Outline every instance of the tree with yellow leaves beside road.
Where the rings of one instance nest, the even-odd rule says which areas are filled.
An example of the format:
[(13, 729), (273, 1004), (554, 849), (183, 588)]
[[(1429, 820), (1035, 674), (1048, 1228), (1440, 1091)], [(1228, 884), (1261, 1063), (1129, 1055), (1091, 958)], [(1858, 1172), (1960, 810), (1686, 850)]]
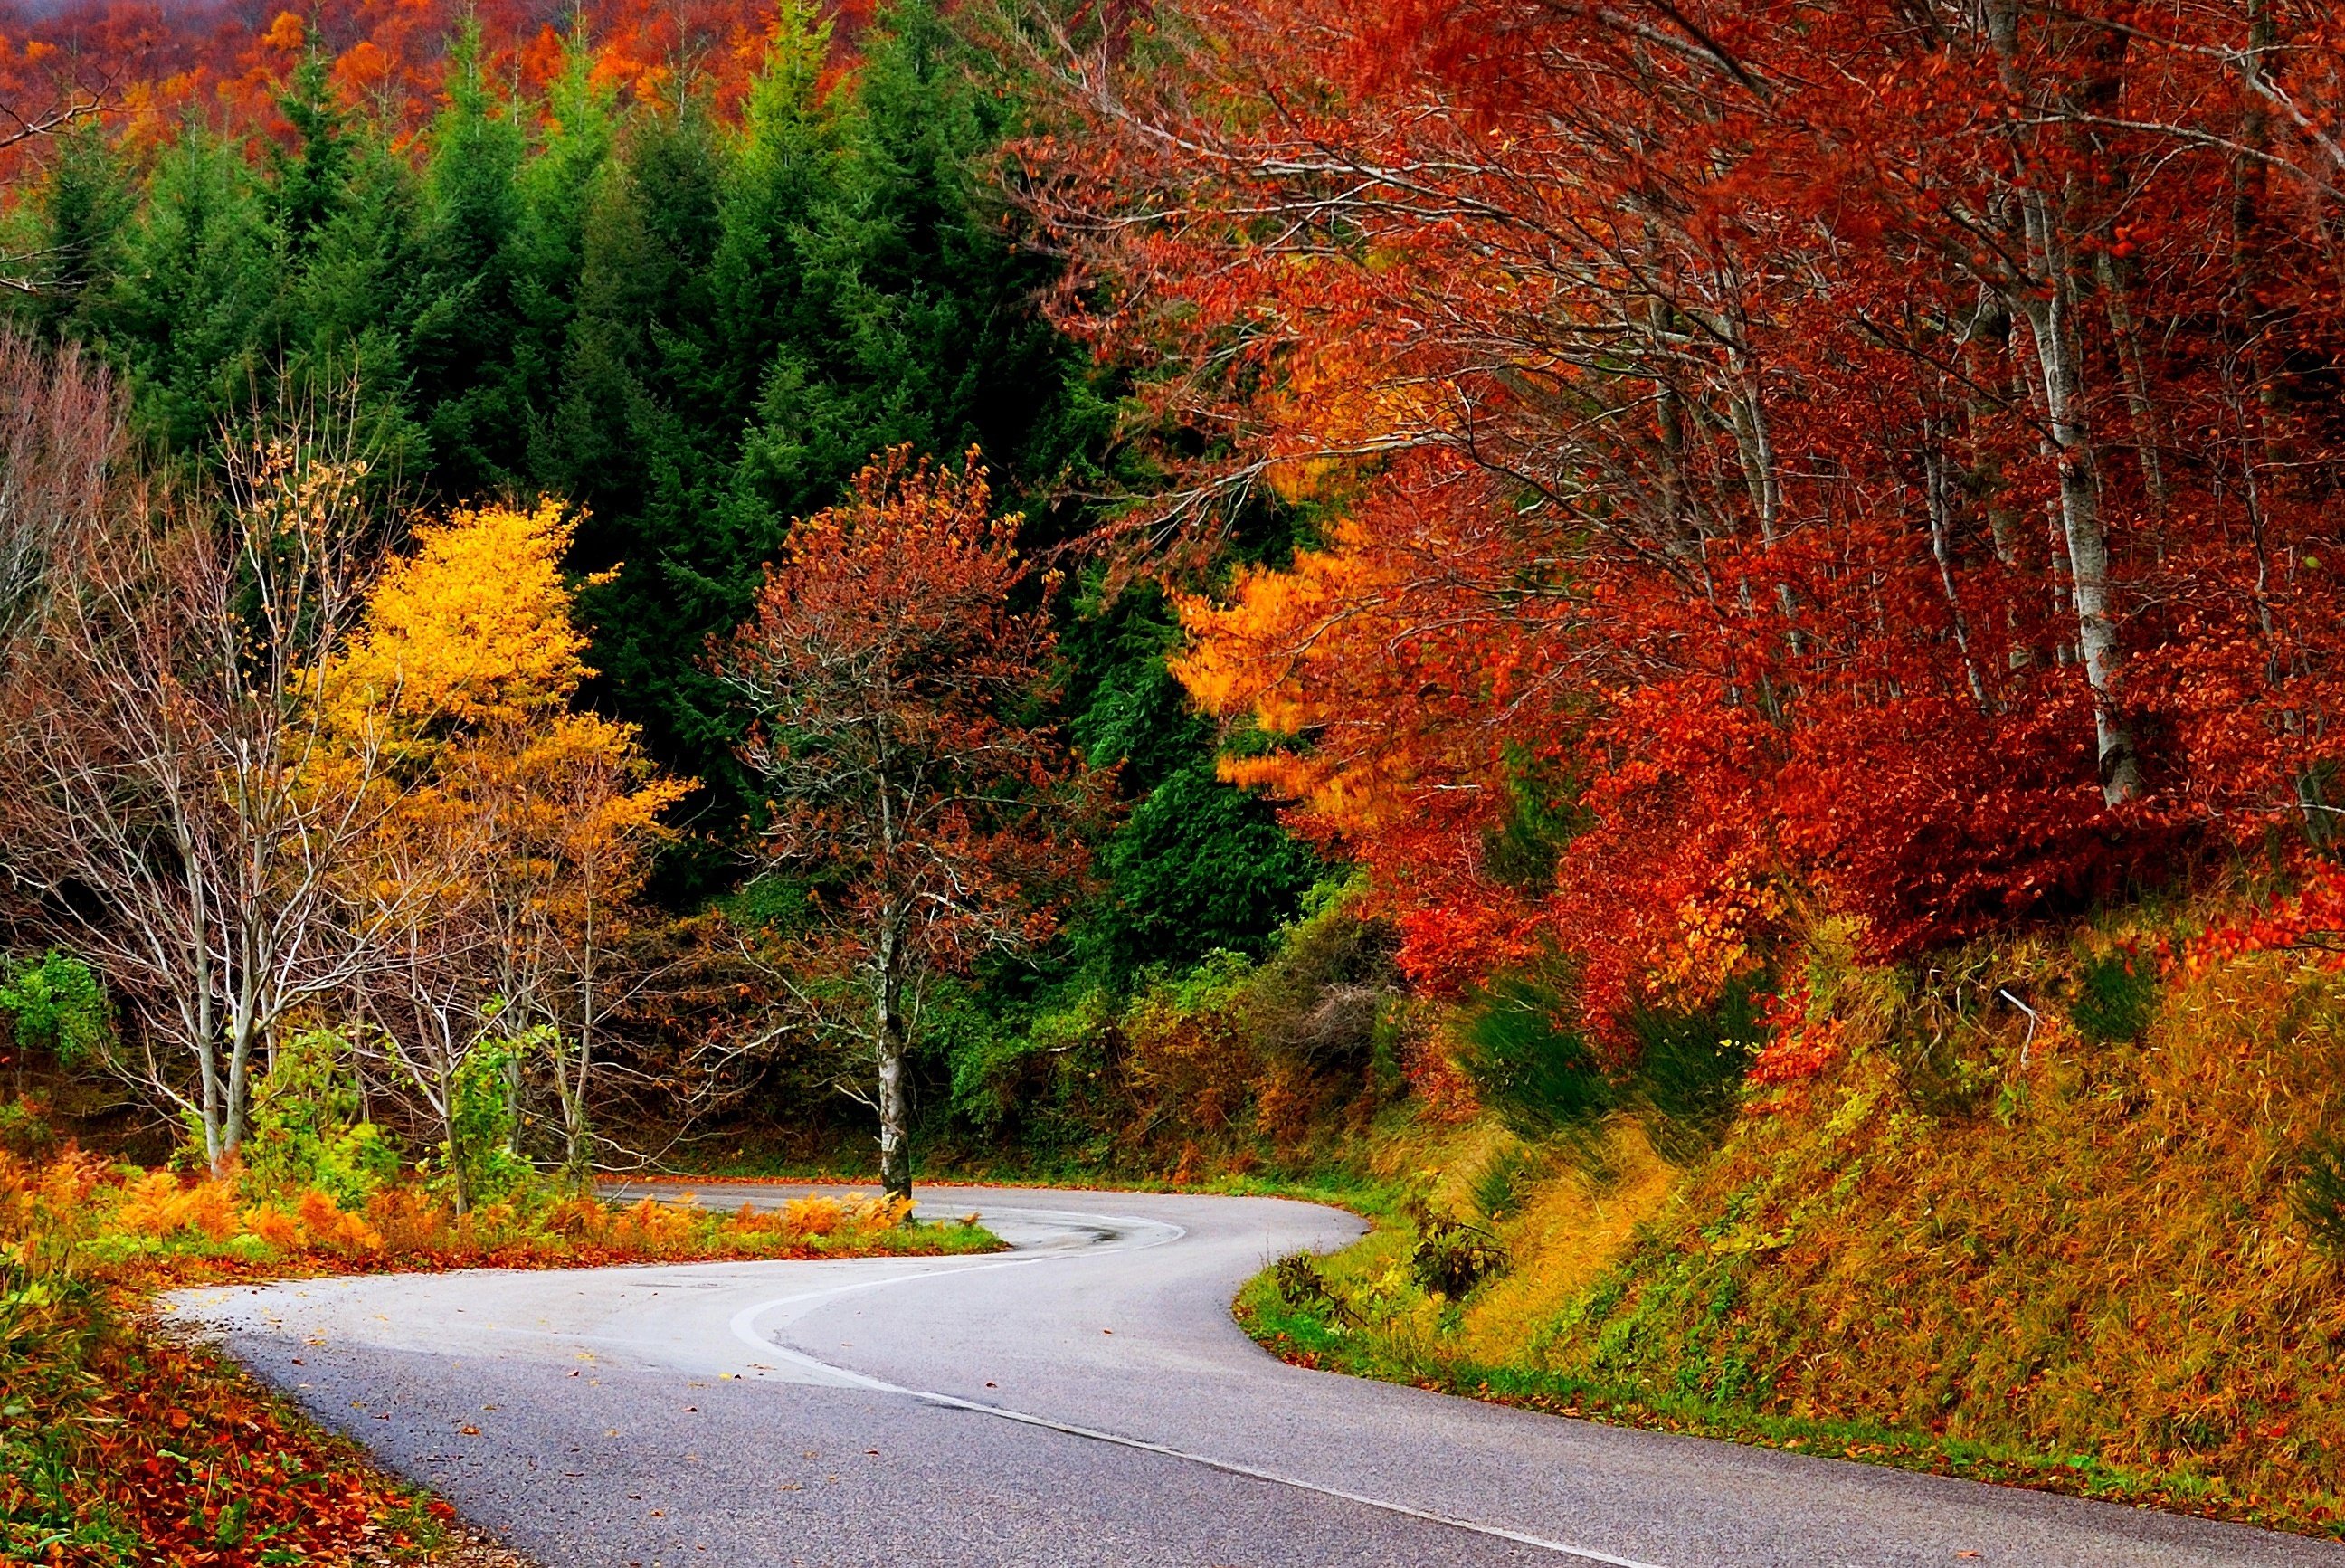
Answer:
[(469, 1078), (500, 1071), (518, 1080), (524, 1053), (542, 1062), (559, 1102), (566, 1167), (582, 1177), (592, 1157), (587, 1101), (599, 1030), (611, 1003), (610, 943), (616, 914), (640, 885), (663, 811), (687, 787), (653, 775), (631, 727), (573, 708), (587, 669), (561, 561), (575, 524), (550, 500), (528, 510), (499, 505), (462, 511), (417, 530), (412, 545), (373, 585), (362, 626), (320, 685), (343, 758), (385, 757), (371, 785), (391, 798), (366, 856), (350, 869), (357, 928), (374, 954), (361, 991), (382, 1054), (442, 1125), (459, 1192), (492, 1150), (464, 1149), (461, 1109)]

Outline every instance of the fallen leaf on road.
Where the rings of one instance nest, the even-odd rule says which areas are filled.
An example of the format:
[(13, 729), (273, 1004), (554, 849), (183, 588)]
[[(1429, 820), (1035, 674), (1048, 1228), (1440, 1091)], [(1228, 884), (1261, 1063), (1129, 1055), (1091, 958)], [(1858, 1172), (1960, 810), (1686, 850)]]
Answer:
[(477, 1426), (467, 1424), (459, 1429), (462, 1435), (472, 1436), (480, 1435), (480, 1430)]

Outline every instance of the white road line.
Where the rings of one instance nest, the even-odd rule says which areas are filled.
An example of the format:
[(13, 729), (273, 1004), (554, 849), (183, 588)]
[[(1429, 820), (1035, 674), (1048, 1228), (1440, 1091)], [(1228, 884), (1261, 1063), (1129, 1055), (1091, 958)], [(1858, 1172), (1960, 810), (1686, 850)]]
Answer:
[[(1660, 1565), (1329, 1486), (1175, 1447), (936, 1391), (906, 1388), (816, 1359), (755, 1330), (756, 1320), (775, 1310), (898, 1284), (1086, 1257), (1175, 1241), (1186, 1231), (1172, 1226), (1174, 1235), (1137, 1243), (1119, 1242), (1082, 1252), (1034, 1255), (957, 1268), (926, 1270), (799, 1293), (752, 1306), (735, 1314), (729, 1324), (735, 1338), (760, 1353), (777, 1356), (802, 1369), (836, 1380), (840, 1385), (914, 1399), (931, 1405), (980, 1414), (1060, 1433), (1175, 1459), (1223, 1472), (1294, 1489), (1611, 1568), (1656, 1568)], [(1162, 1224), (1055, 1211), (1026, 1211), (1057, 1217), (1096, 1220), (1110, 1225)]]

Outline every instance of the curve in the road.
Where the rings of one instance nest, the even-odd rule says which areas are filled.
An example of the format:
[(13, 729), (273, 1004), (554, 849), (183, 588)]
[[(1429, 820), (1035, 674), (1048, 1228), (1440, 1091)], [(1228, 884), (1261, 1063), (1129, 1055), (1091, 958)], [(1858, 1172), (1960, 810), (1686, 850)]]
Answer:
[[(247, 1363), (552, 1568), (673, 1568), (673, 1564), (1255, 1568), (1588, 1562), (1641, 1568), (1817, 1563), (2345, 1564), (2345, 1552), (2323, 1543), (2077, 1500), (1565, 1420), (1284, 1366), (1246, 1340), (1227, 1312), (1236, 1285), (1276, 1255), (1340, 1245), (1362, 1230), (1353, 1216), (1276, 1199), (945, 1188), (939, 1207), (977, 1211), (1016, 1248), (1010, 1256), (375, 1277), (182, 1293), (177, 1309), (209, 1323)], [(788, 1189), (709, 1186), (704, 1200), (777, 1204)]]
[[(844, 1285), (787, 1297), (744, 1308), (730, 1322), (733, 1334), (752, 1349), (852, 1386), (1135, 1450), (1437, 1524), (1451, 1529), (1518, 1543), (1572, 1559), (1619, 1568), (1660, 1568), (1651, 1564), (1511, 1529), (1446, 1515), (1383, 1498), (1370, 1497), (1203, 1453), (1056, 1420), (1047, 1416), (928, 1390), (908, 1388), (817, 1359), (757, 1333), (755, 1323), (773, 1311), (903, 1283), (898, 1278)], [(1042, 1254), (964, 1268), (959, 1273), (1022, 1267), (1049, 1259)], [(1176, 1239), (1186, 1232), (1173, 1227), (1172, 1235), (1139, 1245)]]

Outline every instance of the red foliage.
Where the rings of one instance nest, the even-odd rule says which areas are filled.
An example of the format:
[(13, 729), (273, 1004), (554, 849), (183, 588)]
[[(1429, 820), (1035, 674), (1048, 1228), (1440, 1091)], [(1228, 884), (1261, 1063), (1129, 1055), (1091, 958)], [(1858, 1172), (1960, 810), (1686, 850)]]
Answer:
[[(93, 1392), (70, 1416), (89, 1433), (90, 1455), (82, 1473), (92, 1485), (91, 1503), (103, 1505), (138, 1535), (147, 1561), (161, 1568), (197, 1563), (224, 1568), (294, 1561), (342, 1561), (371, 1549), (385, 1557), (423, 1544), (416, 1539), (427, 1506), (367, 1464), (356, 1450), (286, 1414), (248, 1379), (196, 1349), (137, 1337), (124, 1327), (103, 1327), (87, 1363)], [(443, 1522), (453, 1518), (445, 1503), (428, 1504)]]
[[(71, 87), (99, 91), (137, 136), (168, 137), (189, 113), (231, 128), (272, 135), (284, 132), (275, 104), (288, 71), (313, 46), (331, 61), (333, 76), (349, 103), (412, 132), (440, 107), (447, 48), (469, 15), (479, 20), (485, 75), (533, 93), (563, 66), (563, 38), (575, 31), (594, 51), (597, 76), (645, 97), (671, 89), (680, 74), (702, 80), (729, 105), (756, 69), (773, 25), (774, 6), (746, 0), (329, 0), (299, 5), (162, 3), (157, 0), (69, 0), (59, 5), (18, 2), (0, 6), (0, 102), (27, 115)], [(870, 0), (842, 0), (830, 7), (836, 46), (848, 49), (870, 17)]]
[(2345, 872), (2331, 863), (2311, 866), (2299, 889), (2271, 904), (2218, 923), (2185, 946), (2179, 962), (2186, 972), (2201, 973), (2249, 952), (2291, 950), (2324, 954), (2330, 962), (2345, 962)]
[[(1452, 983), (1551, 940), (1581, 955), (1599, 1015), (1639, 988), (1717, 983), (1777, 918), (1761, 883), (1859, 915), (1877, 950), (1903, 952), (2076, 907), (2172, 869), (2199, 845), (2328, 815), (2320, 780), (2340, 758), (2339, 405), (2345, 309), (2345, 28), (2312, 0), (2150, 14), (2130, 5), (1552, 5), (1545, 0), (1179, 1), (1120, 66), (1080, 35), (1058, 55), (1066, 123), (1029, 149), (1034, 201), (1085, 266), (1064, 319), (1142, 372), (1182, 490), (1142, 538), (1196, 542), (1213, 499), (1268, 484), (1332, 524), (1295, 562), (1183, 606), (1195, 642), (1181, 673), (1202, 702), (1284, 738), (1284, 749), (1230, 765), (1365, 859), (1403, 915), (1412, 969)], [(1564, 847), (1552, 892), (1508, 884), (1488, 863), (1523, 765), (1579, 782), (1590, 825)]]

